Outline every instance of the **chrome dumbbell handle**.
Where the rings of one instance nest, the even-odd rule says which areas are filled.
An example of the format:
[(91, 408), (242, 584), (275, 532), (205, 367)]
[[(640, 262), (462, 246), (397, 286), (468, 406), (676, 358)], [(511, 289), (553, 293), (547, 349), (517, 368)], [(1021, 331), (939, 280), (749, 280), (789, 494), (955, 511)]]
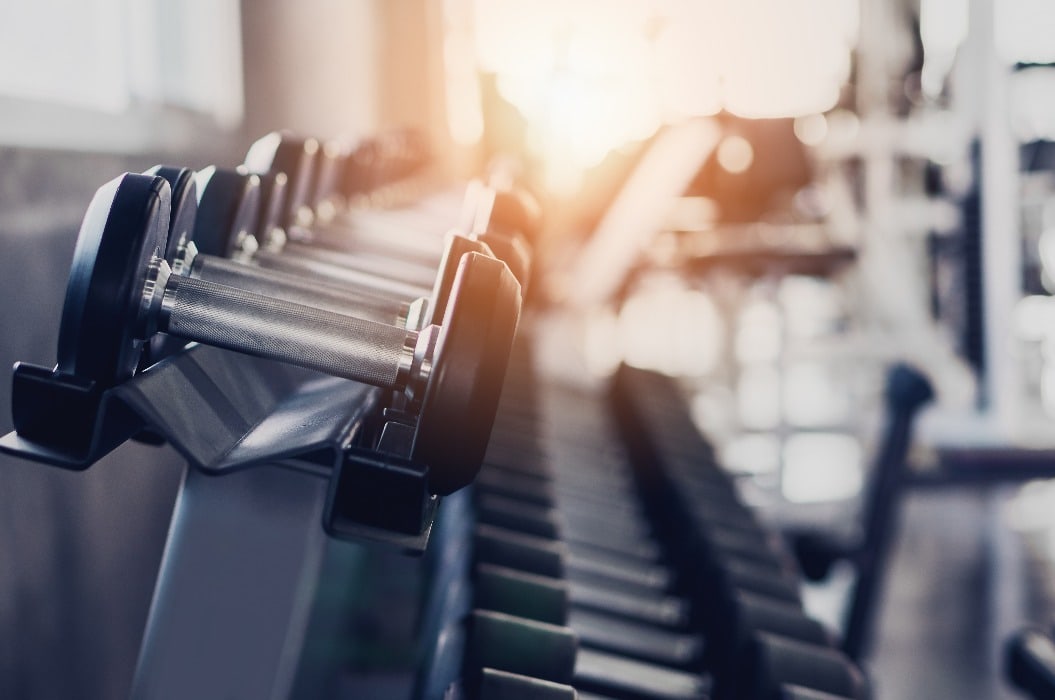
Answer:
[[(273, 295), (292, 302), (343, 314), (352, 314), (361, 319), (390, 324), (395, 323), (415, 329), (407, 324), (414, 303), (357, 290), (320, 283), (313, 279), (274, 270), (262, 274), (260, 269), (233, 260), (208, 256), (197, 256), (190, 266), (189, 277), (227, 286), (234, 287), (258, 294)], [(422, 298), (418, 303), (425, 302)], [(419, 315), (425, 310), (419, 310)]]
[(402, 299), (415, 298), (429, 292), (428, 288), (394, 279), (379, 277), (363, 271), (352, 269), (320, 259), (311, 259), (292, 256), (262, 250), (253, 257), (254, 264), (262, 268), (324, 280), (329, 283), (369, 289), (378, 294)]
[(156, 258), (151, 263), (140, 312), (142, 336), (147, 337), (156, 331), (236, 351), (285, 362), (377, 386), (400, 390), (427, 382), (427, 340), (417, 333), (386, 324), (352, 317), (205, 281), (170, 274), (166, 261)]

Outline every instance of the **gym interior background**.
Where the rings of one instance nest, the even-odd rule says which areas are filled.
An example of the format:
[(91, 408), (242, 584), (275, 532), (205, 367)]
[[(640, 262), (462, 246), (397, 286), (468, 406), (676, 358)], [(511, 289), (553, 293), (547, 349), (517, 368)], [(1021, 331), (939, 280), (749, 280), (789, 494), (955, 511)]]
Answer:
[[(385, 129), (411, 127), (427, 137), (433, 173), (451, 183), (476, 176), (498, 157), (510, 158), (542, 206), (544, 224), (530, 300), (558, 342), (539, 348), (540, 362), (568, 382), (608, 377), (621, 362), (675, 376), (695, 423), (711, 442), (741, 495), (776, 532), (818, 531), (846, 540), (868, 528), (864, 517), (883, 465), (884, 385), (891, 365), (908, 362), (933, 384), (936, 399), (916, 417), (903, 478), (884, 497), (896, 503), (870, 641), (860, 661), (878, 698), (1023, 698), (1007, 679), (1004, 645), (1022, 628), (1050, 626), (1055, 587), (1055, 230), (1055, 10), (1046, 0), (656, 0), (652, 2), (468, 0), (198, 0), (182, 3), (42, 0), (0, 7), (0, 361), (53, 364), (65, 284), (83, 211), (101, 183), (161, 163), (235, 165), (257, 137), (277, 129), (350, 142)], [(173, 449), (129, 442), (83, 473), (0, 455), (0, 698), (115, 698), (128, 696), (185, 463)], [(375, 678), (374, 696), (328, 678), (305, 697), (399, 697), (410, 664), (377, 620), (350, 633), (342, 674)], [(840, 561), (822, 582), (803, 583), (804, 607), (838, 635), (858, 571)], [(373, 584), (410, 566), (394, 555), (374, 554)], [(12, 428), (10, 385), (0, 381), (0, 428)], [(394, 628), (407, 614), (388, 611)]]

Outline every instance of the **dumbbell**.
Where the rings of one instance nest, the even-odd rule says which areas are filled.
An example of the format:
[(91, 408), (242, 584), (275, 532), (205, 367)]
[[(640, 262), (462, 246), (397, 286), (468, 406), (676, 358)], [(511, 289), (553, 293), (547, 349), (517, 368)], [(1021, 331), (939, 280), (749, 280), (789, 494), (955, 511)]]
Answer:
[[(347, 316), (170, 273), (162, 254), (168, 233), (171, 190), (165, 178), (127, 173), (98, 189), (82, 223), (67, 289), (59, 336), (58, 370), (109, 386), (132, 376), (136, 370), (143, 342), (158, 332), (292, 364), (389, 389), (405, 391), (419, 407), (410, 457), (429, 466), (429, 489), (443, 495), (468, 484), (476, 474), (486, 449), (519, 313), (519, 285), (501, 262), (478, 254), (463, 256), (456, 275), (457, 301), (449, 305), (442, 324), (418, 332)], [(459, 435), (452, 437), (451, 420), (457, 420)]]
[[(439, 238), (431, 227), (438, 215), (428, 209), (402, 209), (391, 210), (353, 209), (327, 225), (316, 227), (297, 238), (329, 250), (353, 247), (357, 251), (374, 256), (394, 255), (418, 264), (431, 265), (435, 259)], [(536, 203), (521, 189), (498, 190), (474, 179), (467, 184), (462, 200), (459, 227), (472, 237), (488, 244), (499, 258), (506, 262), (522, 284), (529, 278), (532, 244), (537, 234), (541, 217)]]
[[(276, 132), (259, 139), (248, 151), (243, 168), (248, 172), (263, 175), (285, 172), (290, 185), (281, 193), (266, 196), (267, 200), (279, 202), (277, 219), (260, 222), (256, 235), (266, 254), (261, 256), (261, 263), (283, 269), (297, 269), (294, 262), (285, 256), (276, 259), (267, 255), (280, 251), (322, 262), (338, 260), (343, 266), (366, 271), (377, 266), (392, 266), (392, 259), (399, 259), (405, 274), (415, 266), (426, 273), (435, 266), (442, 239), (433, 232), (420, 230), (423, 224), (431, 225), (440, 217), (434, 212), (421, 214), (416, 220), (404, 210), (385, 212), (385, 216), (375, 216), (367, 222), (343, 220), (333, 221), (324, 227), (309, 228), (316, 219), (313, 208), (320, 195), (313, 195), (312, 181), (320, 160), (340, 157), (340, 148), (322, 148), (317, 140)], [(523, 286), (529, 276), (530, 250), (522, 235), (535, 232), (540, 217), (536, 205), (522, 192), (486, 193), (486, 187), (470, 186), (462, 203), (464, 226), (472, 237), (487, 244), (498, 258), (504, 260)], [(350, 247), (357, 253), (354, 258), (338, 257), (337, 253)], [(328, 164), (323, 170), (340, 168)], [(373, 235), (380, 230), (384, 235)]]
[[(349, 201), (362, 198), (373, 199), (380, 193), (423, 170), (429, 160), (428, 148), (420, 134), (410, 129), (387, 130), (358, 142), (354, 148), (339, 140), (320, 141), (311, 174), (311, 185), (308, 192), (308, 200), (314, 222), (325, 224), (334, 219)], [(281, 131), (271, 138), (281, 137)]]
[[(473, 179), (467, 185), (463, 194), (460, 227), (472, 237), (489, 245), (498, 257), (506, 262), (523, 285), (529, 277), (532, 250), (539, 231), (541, 216), (537, 203), (523, 189), (515, 188), (500, 190)], [(405, 257), (427, 264), (436, 256), (436, 235), (426, 225), (429, 215), (421, 216), (421, 221), (404, 221), (405, 215), (396, 220), (390, 210), (372, 215), (370, 210), (353, 210), (344, 221), (353, 227), (356, 248), (382, 254), (398, 249)], [(349, 236), (347, 229), (335, 225), (314, 230), (312, 241), (331, 248), (342, 247)]]
[[(254, 142), (248, 150), (242, 167), (248, 172), (260, 175), (284, 171), (291, 185), (279, 195), (281, 216), (275, 225), (296, 238), (308, 233), (300, 231), (317, 223), (344, 217), (340, 202), (354, 200), (408, 175), (421, 165), (421, 147), (390, 133), (361, 140), (354, 149), (335, 141), (323, 141), (286, 132), (272, 132)], [(421, 214), (419, 220), (412, 223), (411, 228), (427, 227), (451, 214), (450, 207), (458, 208), (459, 202), (441, 201), (441, 211), (428, 211), (434, 198), (423, 197), (410, 209), (397, 209), (405, 227), (407, 215)], [(333, 210), (320, 214), (320, 207)]]
[[(626, 657), (673, 667), (693, 668), (702, 660), (702, 643), (699, 637), (678, 627), (678, 619), (670, 620), (670, 600), (647, 590), (632, 577), (611, 575), (610, 569), (583, 566), (587, 562), (616, 564), (619, 570), (626, 572), (653, 567), (655, 560), (608, 554), (603, 547), (579, 546), (540, 535), (535, 517), (506, 520), (510, 526), (527, 525), (527, 529), (507, 529), (495, 526), (483, 511), (478, 511), (478, 524), (474, 532), (475, 557), (477, 561), (476, 606), (569, 626), (577, 632), (585, 646)], [(596, 572), (602, 585), (592, 585), (577, 577), (562, 582), (561, 576), (577, 567), (582, 570)]]
[[(264, 269), (235, 267), (232, 263), (211, 259), (198, 265), (208, 265), (218, 281), (250, 289), (264, 286), (259, 291), (276, 293), (275, 286), (281, 279), (289, 294), (296, 294), (298, 286), (309, 295), (326, 282), (344, 288), (333, 301), (338, 302), (349, 286), (354, 287), (362, 302), (378, 311), (386, 322), (406, 303), (427, 295), (428, 307), (418, 315), (422, 323), (442, 317), (449, 298), (453, 273), (459, 259), (466, 252), (493, 253), (485, 243), (452, 233), (445, 239), (443, 253), (432, 268), (416, 268), (417, 281), (412, 283), (394, 279), (407, 268), (393, 268), (399, 261), (384, 260), (388, 275), (378, 274), (376, 260), (369, 264), (357, 257), (312, 250), (306, 246), (300, 247), (310, 261), (256, 250), (256, 238), (248, 233), (259, 219), (281, 219), (274, 203), (284, 201), (283, 189), (289, 189), (284, 176), (274, 174), (262, 176), (271, 180), (272, 192), (257, 190), (253, 201), (260, 200), (261, 215), (251, 221), (241, 205), (234, 214), (234, 205), (240, 196), (246, 199), (245, 182), (261, 176), (207, 168), (198, 177), (199, 185), (204, 184), (199, 196), (201, 208), (210, 210), (209, 216), (199, 215), (205, 222), (195, 234), (195, 251), (218, 257), (231, 257), (256, 263)], [(173, 269), (184, 269), (170, 256)], [(189, 257), (195, 254), (188, 249), (182, 255)], [(206, 275), (196, 269), (193, 274)], [(275, 270), (285, 273), (276, 277)]]
[[(173, 191), (170, 238), (166, 258), (174, 272), (339, 313), (352, 313), (363, 319), (398, 324), (413, 330), (423, 327), (431, 318), (442, 319), (453, 289), (453, 281), (461, 256), (468, 252), (489, 253), (487, 246), (462, 238), (451, 238), (429, 297), (422, 297), (418, 288), (385, 278), (365, 277), (358, 286), (347, 282), (340, 286), (273, 270), (267, 270), (226, 257), (233, 255), (252, 259), (243, 243), (254, 239), (248, 234), (258, 214), (259, 198), (258, 176), (208, 167), (192, 178), (186, 169), (159, 166), (149, 172), (167, 178)], [(180, 221), (194, 222), (190, 229), (176, 225)], [(197, 183), (202, 186), (197, 201), (193, 193)]]
[(800, 606), (738, 591), (730, 599), (713, 601), (720, 621), (708, 632), (707, 665), (715, 674), (715, 684), (712, 693), (715, 699), (735, 700), (740, 697), (738, 690), (744, 679), (752, 676), (753, 670), (750, 665), (754, 633), (777, 635), (785, 639), (811, 644), (818, 647), (832, 649), (834, 645), (832, 637), (820, 623), (806, 615)]
[(870, 697), (869, 686), (861, 671), (840, 651), (831, 647), (812, 644), (762, 632), (756, 632), (742, 667), (743, 674), (734, 694), (722, 697), (738, 700), (780, 700), (785, 697), (789, 686), (809, 689), (840, 698), (863, 700)]
[[(323, 275), (339, 280), (358, 281), (364, 275), (383, 274), (390, 277), (398, 276), (423, 286), (429, 280), (441, 254), (437, 247), (442, 248), (446, 243), (442, 235), (430, 235), (425, 257), (416, 245), (417, 240), (409, 237), (409, 229), (394, 231), (384, 245), (363, 245), (361, 237), (349, 237), (343, 229), (340, 243), (312, 234), (310, 244), (303, 240), (262, 247), (254, 261), (263, 267), (316, 276)], [(519, 241), (490, 233), (480, 235), (471, 235), (472, 239), (485, 244), (497, 257), (505, 262), (523, 286), (528, 279), (530, 271), (530, 251)], [(394, 214), (387, 212), (366, 227), (367, 231), (382, 224), (390, 225)], [(282, 229), (267, 227), (273, 231)]]
[[(312, 137), (300, 137), (287, 132), (273, 132), (252, 143), (241, 167), (244, 171), (261, 176), (281, 172), (288, 177), (287, 188), (274, 194), (265, 193), (266, 198), (275, 200), (278, 217), (271, 221), (261, 221), (258, 237), (264, 247), (280, 247), (289, 237), (295, 240), (313, 237), (308, 229), (320, 219), (316, 210), (324, 200), (348, 200), (376, 184), (371, 169), (382, 171), (384, 161), (376, 149), (368, 146), (377, 142), (373, 140), (364, 141), (358, 149), (350, 150), (331, 142), (321, 143)], [(450, 212), (428, 212), (417, 225), (432, 225)], [(334, 211), (329, 219), (344, 218), (340, 211)], [(339, 191), (334, 193), (335, 180), (340, 183)]]

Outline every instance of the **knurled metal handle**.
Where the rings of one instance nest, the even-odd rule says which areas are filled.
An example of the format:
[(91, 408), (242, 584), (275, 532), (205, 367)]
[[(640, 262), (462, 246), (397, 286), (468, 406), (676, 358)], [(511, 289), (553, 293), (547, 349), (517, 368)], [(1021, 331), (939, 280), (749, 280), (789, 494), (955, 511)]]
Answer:
[(169, 334), (232, 350), (289, 363), (377, 386), (399, 388), (405, 385), (417, 335), (392, 325), (357, 318), (188, 277), (172, 276), (166, 285), (158, 321), (158, 329)]
[(397, 323), (404, 304), (401, 300), (321, 283), (314, 279), (309, 279), (275, 270), (269, 270), (227, 259), (199, 254), (194, 260), (190, 276), (208, 282), (233, 287), (257, 294), (275, 297), (292, 302), (345, 315), (353, 315), (358, 318), (390, 324)]

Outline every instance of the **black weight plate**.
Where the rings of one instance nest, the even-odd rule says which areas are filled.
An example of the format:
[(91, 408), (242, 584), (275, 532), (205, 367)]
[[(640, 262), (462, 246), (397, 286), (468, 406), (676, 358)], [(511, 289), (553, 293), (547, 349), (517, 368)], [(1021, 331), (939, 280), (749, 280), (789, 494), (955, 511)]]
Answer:
[(468, 485), (479, 471), (490, 436), (518, 322), (521, 302), (519, 284), (502, 261), (479, 253), (468, 253), (461, 258), (450, 303), (444, 316), (430, 377), (421, 409), (412, 453), (414, 458), (429, 466), (429, 490), (443, 496)]
[(542, 215), (541, 208), (535, 198), (524, 190), (519, 188), (509, 191), (496, 191), (488, 224), (488, 230), (521, 233), (528, 241), (535, 241), (540, 231)]
[(100, 188), (92, 200), (81, 226), (67, 287), (60, 328), (57, 354), (59, 370), (110, 386), (134, 375), (143, 344), (135, 339), (135, 324), (150, 258), (161, 254), (168, 230), (171, 190), (162, 177), (126, 173)]
[[(165, 258), (170, 265), (174, 262), (182, 241), (190, 241), (194, 233), (194, 229), (197, 212), (197, 189), (194, 171), (188, 168), (160, 165), (156, 165), (143, 174), (163, 177), (170, 184), (171, 204), (167, 241), (163, 246)], [(152, 365), (178, 347), (184, 344), (164, 334), (159, 333), (150, 338), (141, 358), (141, 368)]]
[(258, 241), (262, 245), (266, 243), (273, 229), (285, 226), (282, 217), (282, 207), (288, 187), (288, 178), (285, 173), (279, 172), (259, 176), (260, 188), (260, 198), (258, 222), (255, 234)]
[(522, 236), (515, 234), (508, 235), (500, 233), (489, 232), (478, 236), (478, 240), (487, 245), (497, 258), (505, 262), (522, 286), (522, 290), (526, 288), (530, 273), (531, 254)]
[(197, 191), (194, 170), (172, 166), (156, 165), (143, 173), (162, 177), (169, 183), (171, 195), (171, 207), (167, 237), (167, 242), (164, 246), (164, 257), (171, 264), (174, 260), (181, 240), (191, 240), (197, 211)]
[(340, 190), (346, 198), (351, 199), (359, 195), (368, 193), (379, 184), (379, 163), (381, 155), (381, 146), (376, 138), (364, 138), (357, 145), (345, 161), (340, 184)]
[(447, 235), (443, 254), (441, 258), (430, 299), (430, 318), (432, 323), (438, 323), (443, 319), (450, 302), (458, 269), (464, 255), (471, 252), (483, 254), (489, 257), (494, 257), (493, 253), (484, 243), (459, 234), (452, 233)]
[(284, 172), (289, 180), (280, 209), (280, 225), (287, 230), (295, 221), (300, 208), (308, 205), (313, 186), (314, 163), (319, 151), (319, 143), (316, 139), (296, 136), (286, 132), (272, 132), (255, 142), (248, 151), (244, 163), (244, 167), (250, 174), (263, 175)]
[(260, 211), (260, 180), (258, 176), (209, 166), (198, 173), (199, 196), (193, 237), (198, 253), (220, 257), (230, 257), (235, 251), (241, 235), (255, 235)]
[(339, 191), (339, 182), (348, 155), (343, 145), (336, 141), (328, 141), (321, 146), (316, 160), (315, 171), (313, 178), (313, 187), (309, 201), (311, 206), (316, 207), (333, 197)]

